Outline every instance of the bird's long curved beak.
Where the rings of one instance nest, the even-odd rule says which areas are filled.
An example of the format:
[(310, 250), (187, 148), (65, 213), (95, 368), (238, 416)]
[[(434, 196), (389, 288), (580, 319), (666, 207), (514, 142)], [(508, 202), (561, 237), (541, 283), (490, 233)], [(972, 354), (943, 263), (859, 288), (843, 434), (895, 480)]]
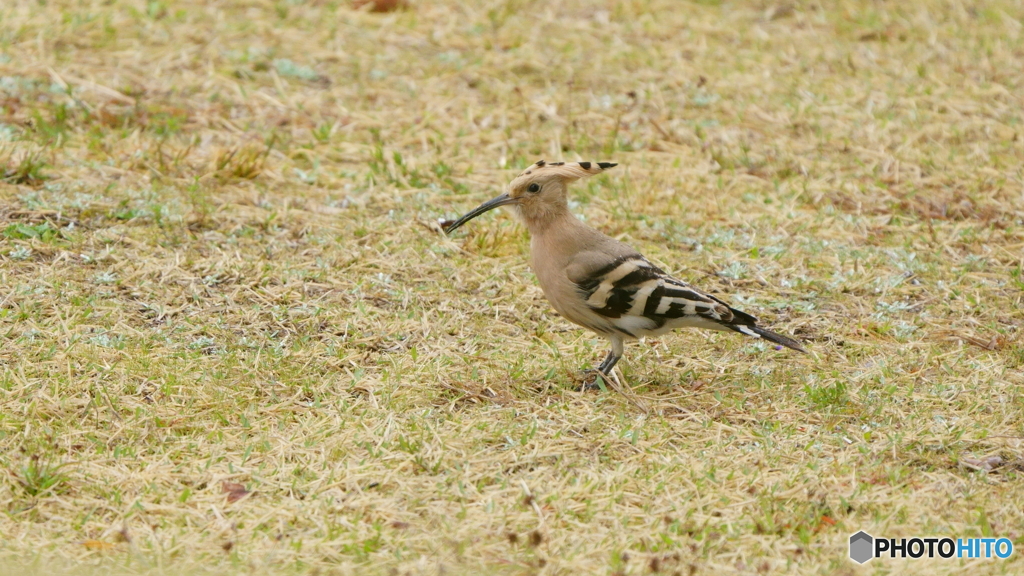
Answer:
[(450, 234), (455, 230), (472, 219), (493, 209), (503, 206), (518, 203), (517, 199), (510, 197), (507, 193), (499, 196), (482, 204), (466, 214), (445, 228), (445, 234)]

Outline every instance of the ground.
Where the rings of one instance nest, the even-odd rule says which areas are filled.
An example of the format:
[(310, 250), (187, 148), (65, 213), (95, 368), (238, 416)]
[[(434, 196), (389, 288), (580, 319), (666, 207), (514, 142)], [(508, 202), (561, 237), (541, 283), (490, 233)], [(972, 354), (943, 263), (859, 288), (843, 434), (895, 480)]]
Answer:
[[(134, 574), (1007, 574), (1024, 572), (1024, 311), (1024, 4), (1019, 0), (719, 2), (670, 0), (412, 0), (393, 12), (329, 0), (111, 1), (6, 0), (0, 8), (0, 561), (2, 573)], [(492, 212), (446, 238), (437, 226), (494, 196), (522, 167), (541, 159), (618, 162), (618, 168), (572, 188), (572, 208), (588, 223), (637, 247), (655, 263), (805, 342), (810, 354), (780, 351), (735, 334), (685, 331), (628, 346), (617, 387), (581, 392), (579, 370), (599, 363), (606, 344), (554, 314), (529, 270), (527, 232), (508, 213)], [(862, 568), (847, 559), (847, 538), (861, 529), (877, 536), (1007, 537), (1019, 546), (1009, 560), (873, 560)]]

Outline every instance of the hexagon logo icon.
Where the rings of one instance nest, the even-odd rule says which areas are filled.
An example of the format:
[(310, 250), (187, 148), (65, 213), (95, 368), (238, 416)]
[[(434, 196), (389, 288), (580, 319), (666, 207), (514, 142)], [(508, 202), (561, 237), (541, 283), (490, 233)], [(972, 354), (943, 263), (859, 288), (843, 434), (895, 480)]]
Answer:
[(863, 564), (870, 560), (874, 557), (873, 548), (873, 537), (862, 530), (849, 537), (849, 554), (851, 559), (860, 564)]

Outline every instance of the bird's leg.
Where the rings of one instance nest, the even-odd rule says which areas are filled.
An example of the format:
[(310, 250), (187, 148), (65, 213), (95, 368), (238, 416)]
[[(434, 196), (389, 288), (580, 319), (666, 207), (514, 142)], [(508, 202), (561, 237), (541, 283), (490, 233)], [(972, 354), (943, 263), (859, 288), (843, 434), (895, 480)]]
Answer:
[(604, 361), (597, 367), (597, 371), (603, 374), (608, 375), (622, 356), (615, 354), (614, 350), (610, 350), (607, 355)]
[(607, 386), (611, 384), (609, 379), (612, 369), (621, 357), (620, 355), (616, 355), (613, 350), (610, 350), (602, 363), (596, 368), (583, 371), (588, 374), (593, 373), (593, 379), (587, 378), (584, 383), (584, 390), (598, 390), (602, 387), (597, 383), (599, 378), (604, 381)]
[(598, 378), (602, 379), (606, 384), (610, 384), (609, 377), (614, 367), (621, 358), (623, 353), (623, 340), (619, 337), (614, 336), (610, 338), (612, 346), (604, 360), (596, 369), (588, 370), (585, 372), (596, 372), (592, 381), (588, 379), (584, 384), (584, 389), (599, 389), (600, 387), (597, 382)]

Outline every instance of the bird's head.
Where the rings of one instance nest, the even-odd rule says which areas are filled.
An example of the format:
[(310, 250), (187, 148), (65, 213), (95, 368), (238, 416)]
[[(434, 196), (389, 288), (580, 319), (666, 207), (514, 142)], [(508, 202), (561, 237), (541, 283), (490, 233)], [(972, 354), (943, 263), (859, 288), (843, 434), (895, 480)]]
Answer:
[(553, 215), (567, 209), (566, 189), (569, 184), (580, 178), (598, 174), (617, 165), (613, 163), (601, 162), (558, 162), (550, 163), (540, 160), (526, 169), (511, 182), (507, 192), (477, 207), (447, 227), (446, 233), (450, 233), (470, 220), (497, 207), (509, 205), (513, 206), (529, 227), (544, 222)]

